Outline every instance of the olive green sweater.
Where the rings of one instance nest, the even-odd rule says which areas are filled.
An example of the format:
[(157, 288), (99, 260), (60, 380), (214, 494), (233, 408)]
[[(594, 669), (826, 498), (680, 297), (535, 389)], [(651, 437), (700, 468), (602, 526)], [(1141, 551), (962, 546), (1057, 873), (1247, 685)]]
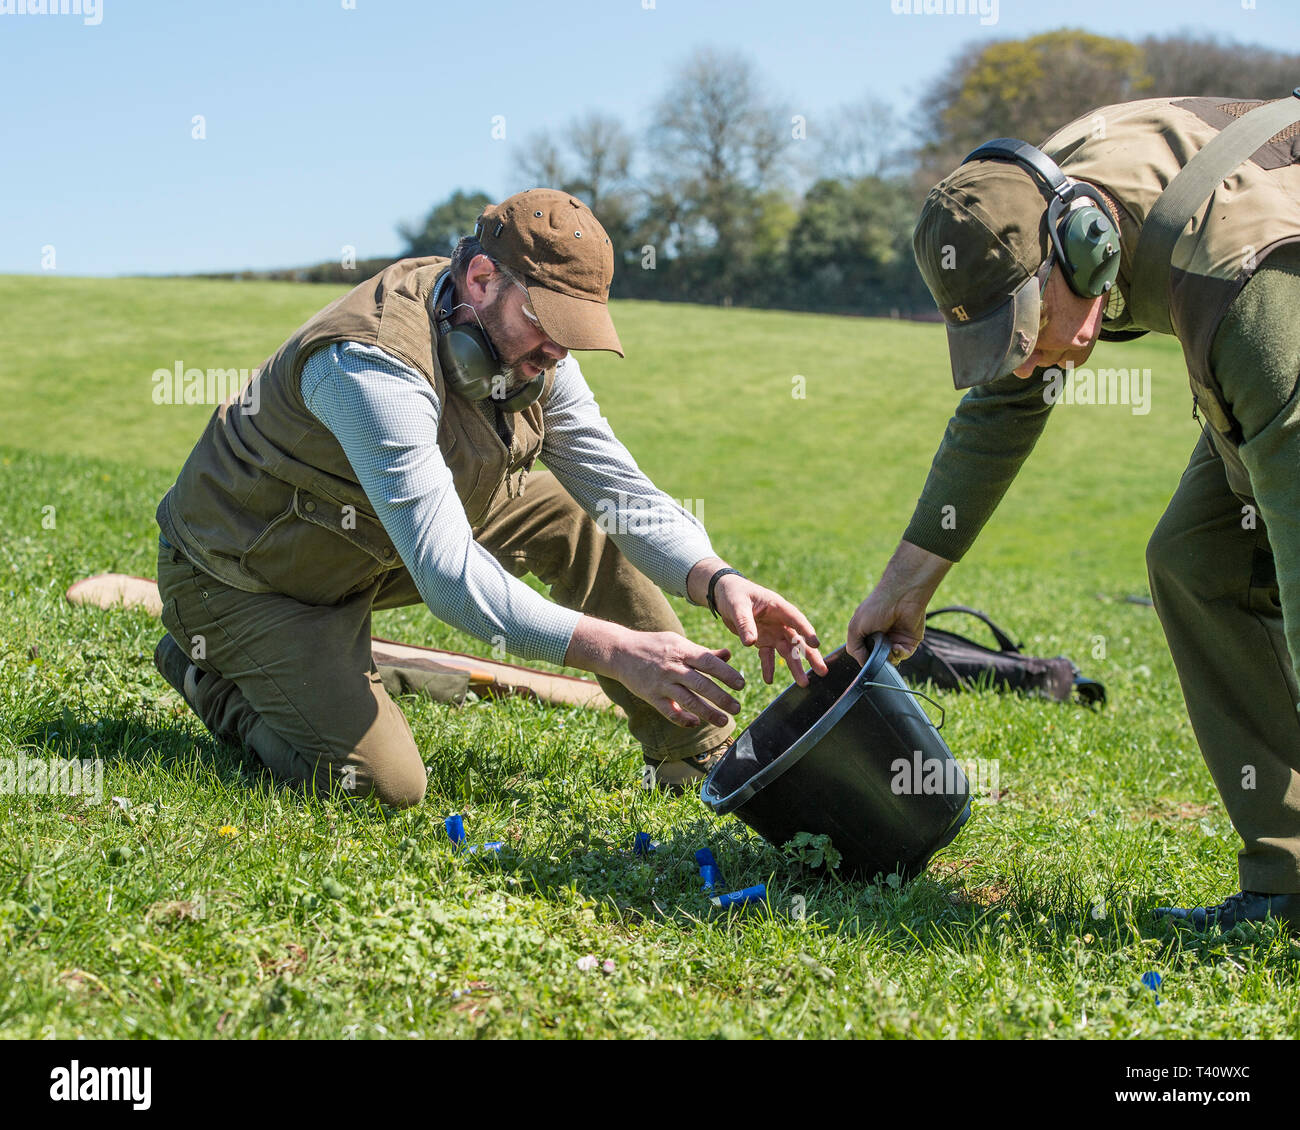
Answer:
[[(1286, 245), (1268, 257), (1234, 301), (1217, 332), (1211, 354), (1212, 365), (1243, 432), (1239, 450), (1275, 555), (1288, 642), (1293, 660), (1300, 655), (1300, 404), (1295, 396), (1300, 375), (1300, 245)], [(1025, 381), (1013, 375), (970, 391), (960, 403), (944, 434), (904, 539), (951, 561), (960, 561), (990, 517), (1041, 435), (1051, 408), (1036, 377)]]

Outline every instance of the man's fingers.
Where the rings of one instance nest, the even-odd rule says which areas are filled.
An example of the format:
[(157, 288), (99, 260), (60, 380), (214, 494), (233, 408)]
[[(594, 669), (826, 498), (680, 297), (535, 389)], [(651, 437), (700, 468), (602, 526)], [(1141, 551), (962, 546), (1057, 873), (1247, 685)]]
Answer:
[(732, 715), (737, 714), (740, 708), (739, 702), (709, 678), (697, 671), (688, 670), (682, 673), (680, 681), (682, 685)]
[(799, 609), (783, 598), (778, 597), (779, 606), (787, 625), (792, 628), (813, 647), (818, 647), (820, 642), (814, 629), (810, 622)]
[(730, 717), (685, 686), (679, 685), (674, 691), (679, 707), (685, 711), (716, 726), (724, 726), (730, 722)]
[(757, 642), (758, 635), (755, 626), (751, 603), (747, 598), (741, 607), (733, 609), (736, 621), (736, 633), (742, 644), (746, 646), (751, 646)]
[(779, 651), (786, 663), (797, 685), (802, 687), (808, 685), (808, 677), (803, 668), (802, 658), (803, 648), (802, 641), (796, 640), (788, 640), (785, 644), (779, 646)]
[(855, 633), (851, 623), (848, 633), (846, 643), (846, 649), (861, 667), (867, 660), (867, 654), (863, 637)]
[(676, 703), (665, 697), (656, 697), (647, 700), (654, 709), (671, 722), (684, 728), (692, 728), (700, 724), (700, 719), (694, 715), (684, 710)]
[(821, 676), (825, 676), (828, 672), (828, 667), (817, 646), (810, 646), (805, 649), (805, 654), (813, 671)]
[(891, 637), (891, 642), (894, 646), (902, 649), (904, 658), (910, 657), (917, 649), (922, 641), (920, 639), (909, 636), (902, 637)]
[(745, 683), (743, 675), (728, 664), (722, 656), (729, 657), (730, 653), (726, 648), (713, 651), (702, 649), (695, 656), (687, 658), (686, 662), (688, 666), (736, 690), (743, 690)]
[(760, 648), (760, 654), (762, 677), (765, 683), (769, 685), (772, 684), (775, 672), (775, 652), (773, 648), (769, 647)]
[(892, 664), (896, 665), (910, 657), (918, 647), (920, 641), (907, 637), (889, 636), (891, 646), (889, 660)]

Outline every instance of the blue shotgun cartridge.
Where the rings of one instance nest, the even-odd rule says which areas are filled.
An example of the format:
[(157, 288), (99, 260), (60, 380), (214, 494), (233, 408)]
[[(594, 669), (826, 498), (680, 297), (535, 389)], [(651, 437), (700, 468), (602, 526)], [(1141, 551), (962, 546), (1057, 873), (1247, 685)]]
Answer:
[(711, 898), (712, 905), (720, 907), (727, 907), (765, 901), (766, 895), (766, 884), (758, 884), (753, 886)]

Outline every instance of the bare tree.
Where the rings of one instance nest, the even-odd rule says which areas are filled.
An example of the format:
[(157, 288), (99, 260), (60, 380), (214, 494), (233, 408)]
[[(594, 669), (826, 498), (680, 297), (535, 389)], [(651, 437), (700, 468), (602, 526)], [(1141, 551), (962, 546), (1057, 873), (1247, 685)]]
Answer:
[(778, 111), (764, 101), (753, 65), (742, 56), (701, 49), (677, 69), (674, 84), (656, 106), (650, 138), (655, 149), (708, 186), (719, 186), (734, 182), (762, 187), (789, 138)]
[(824, 175), (843, 180), (856, 180), (868, 177), (884, 177), (897, 173), (907, 162), (906, 152), (900, 140), (901, 126), (898, 116), (888, 103), (869, 95), (844, 105), (823, 118), (817, 137), (818, 164)]
[(666, 184), (681, 203), (672, 238), (692, 258), (698, 270), (696, 293), (730, 302), (744, 286), (753, 269), (756, 246), (751, 236), (776, 198), (770, 191), (784, 179), (785, 168), (779, 163), (791, 140), (785, 113), (767, 99), (752, 64), (742, 56), (701, 49), (678, 68), (670, 87), (656, 106), (648, 139)]
[(613, 193), (624, 187), (630, 179), (634, 147), (633, 140), (618, 119), (593, 111), (572, 121), (566, 131), (566, 141), (574, 159), (573, 192), (584, 197), (593, 211), (599, 214), (603, 202)]
[(1300, 55), (1259, 47), (1194, 37), (1184, 33), (1176, 36), (1149, 37), (1141, 41), (1148, 82), (1144, 95), (1154, 97), (1169, 97), (1182, 95), (1223, 96), (1246, 100), (1285, 97), (1300, 81)]
[(519, 190), (535, 187), (551, 187), (567, 189), (571, 176), (559, 147), (549, 132), (540, 131), (529, 136), (515, 153), (513, 164), (513, 176)]

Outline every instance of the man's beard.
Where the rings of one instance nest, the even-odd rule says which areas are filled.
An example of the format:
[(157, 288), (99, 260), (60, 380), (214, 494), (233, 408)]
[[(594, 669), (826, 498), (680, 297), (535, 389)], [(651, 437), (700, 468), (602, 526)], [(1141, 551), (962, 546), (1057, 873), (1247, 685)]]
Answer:
[(483, 308), (480, 313), (483, 328), (496, 352), (508, 390), (513, 390), (535, 378), (527, 377), (519, 371), (522, 366), (529, 363), (543, 370), (552, 365), (552, 360), (541, 347), (519, 356), (511, 357), (502, 344), (506, 339), (503, 303), (510, 300), (503, 292)]

